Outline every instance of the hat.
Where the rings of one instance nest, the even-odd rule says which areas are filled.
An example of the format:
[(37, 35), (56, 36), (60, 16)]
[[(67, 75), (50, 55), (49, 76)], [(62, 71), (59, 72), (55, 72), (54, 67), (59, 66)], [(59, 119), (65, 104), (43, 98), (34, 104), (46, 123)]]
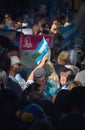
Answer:
[(60, 60), (64, 60), (63, 61), (68, 59), (69, 57), (69, 53), (66, 51), (62, 51), (58, 56), (59, 61)]
[(77, 66), (73, 65), (65, 65), (66, 68), (71, 69), (74, 75), (75, 75), (79, 72), (79, 68)]
[(35, 103), (30, 103), (32, 104), (27, 105), (18, 112), (18, 110), (16, 113), (17, 117), (21, 119), (22, 123), (27, 123), (28, 125), (32, 123), (34, 120), (39, 119), (45, 119), (46, 117), (46, 115), (42, 107), (39, 105)]
[(11, 61), (11, 66), (17, 64), (21, 64), (21, 63), (20, 59), (16, 56), (12, 56), (10, 57)]
[(34, 73), (34, 80), (42, 80), (43, 77), (46, 76), (46, 72), (44, 68), (39, 68), (35, 70)]

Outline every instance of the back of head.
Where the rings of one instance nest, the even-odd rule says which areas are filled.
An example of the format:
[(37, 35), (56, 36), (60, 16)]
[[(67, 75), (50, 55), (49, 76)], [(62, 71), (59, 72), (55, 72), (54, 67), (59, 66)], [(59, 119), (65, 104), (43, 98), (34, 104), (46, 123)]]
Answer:
[(29, 130), (44, 130), (42, 129), (47, 130), (54, 130), (54, 129), (50, 121), (42, 119), (40, 120), (38, 120), (34, 122), (32, 126), (31, 126)]
[(77, 109), (81, 111), (79, 112), (85, 112), (85, 104), (84, 106), (85, 102), (85, 87), (83, 86), (77, 86), (79, 87), (74, 87), (71, 91), (71, 107), (72, 109), (76, 108)]
[(7, 37), (3, 35), (0, 35), (0, 44), (1, 46), (6, 48), (7, 47), (11, 45), (12, 45), (12, 44), (11, 40)]
[(43, 68), (45, 69), (47, 77), (48, 76), (50, 76), (53, 72), (53, 67), (52, 69), (51, 65), (49, 65), (48, 63), (44, 65)]
[(5, 71), (7, 74), (9, 72), (11, 64), (11, 61), (9, 57), (5, 55), (1, 54), (0, 57), (0, 69)]
[(71, 90), (75, 87), (82, 86), (80, 81), (72, 81), (68, 87), (69, 90)]
[(35, 103), (32, 103), (25, 106), (25, 107), (21, 109), (19, 113), (20, 113), (18, 116), (20, 120), (20, 122), (19, 126), (21, 130), (24, 130), (22, 129), (26, 130), (25, 129), (28, 130), (33, 123), (37, 120), (45, 119), (47, 117), (45, 113), (44, 112), (44, 111), (41, 106)]
[(69, 53), (67, 51), (63, 51), (59, 53), (61, 54), (58, 55), (58, 62), (65, 61), (67, 62), (69, 58)]

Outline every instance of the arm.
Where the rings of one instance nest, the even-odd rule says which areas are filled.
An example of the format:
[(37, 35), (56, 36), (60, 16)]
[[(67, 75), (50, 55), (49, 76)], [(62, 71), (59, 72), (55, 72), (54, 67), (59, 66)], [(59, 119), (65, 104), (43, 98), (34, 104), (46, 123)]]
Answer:
[(33, 80), (33, 75), (35, 70), (39, 68), (42, 68), (46, 61), (47, 61), (48, 57), (48, 55), (45, 55), (39, 65), (35, 68), (34, 69), (29, 76), (27, 80)]

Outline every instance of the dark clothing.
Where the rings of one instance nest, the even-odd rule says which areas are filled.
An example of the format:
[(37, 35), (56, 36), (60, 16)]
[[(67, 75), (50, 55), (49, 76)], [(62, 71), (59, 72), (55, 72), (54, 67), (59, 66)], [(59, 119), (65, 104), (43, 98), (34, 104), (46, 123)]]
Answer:
[(13, 93), (15, 93), (20, 99), (22, 95), (22, 90), (20, 86), (17, 82), (15, 82), (10, 78), (8, 78), (8, 82), (9, 88)]
[(67, 68), (63, 66), (65, 65), (57, 64), (58, 63), (54, 64), (54, 66), (55, 70), (58, 75), (59, 76), (60, 76), (60, 72), (62, 72)]
[(82, 115), (76, 114), (70, 114), (64, 117), (60, 120), (59, 121), (57, 124), (56, 130), (85, 130), (85, 119)]

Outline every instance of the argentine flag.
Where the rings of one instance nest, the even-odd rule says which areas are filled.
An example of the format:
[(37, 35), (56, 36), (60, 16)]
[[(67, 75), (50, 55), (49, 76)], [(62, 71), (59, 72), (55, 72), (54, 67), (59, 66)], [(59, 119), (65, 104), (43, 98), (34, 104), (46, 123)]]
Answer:
[(50, 48), (47, 42), (44, 37), (43, 37), (35, 51), (41, 54), (35, 59), (35, 60), (37, 64), (39, 64), (44, 56), (47, 54)]
[(61, 33), (63, 37), (67, 43), (70, 42), (71, 39), (76, 37), (76, 35), (77, 37), (79, 33), (75, 28), (75, 23), (73, 21), (72, 23), (65, 27), (61, 30)]

